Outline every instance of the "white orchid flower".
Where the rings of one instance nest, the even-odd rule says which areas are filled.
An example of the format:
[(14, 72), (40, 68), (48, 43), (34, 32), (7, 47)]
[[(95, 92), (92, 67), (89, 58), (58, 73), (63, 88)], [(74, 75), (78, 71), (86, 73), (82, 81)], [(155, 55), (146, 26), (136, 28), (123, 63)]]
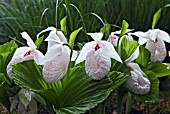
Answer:
[(21, 34), (24, 39), (26, 39), (27, 43), (27, 45), (30, 47), (21, 47), (17, 48), (17, 49), (14, 54), (11, 60), (7, 66), (7, 73), (10, 79), (12, 79), (12, 75), (11, 77), (12, 71), (12, 66), (10, 65), (25, 61), (30, 60), (36, 60), (34, 61), (38, 64), (42, 64), (42, 61), (44, 56), (40, 51), (35, 48), (37, 48), (36, 46), (30, 37), (26, 32), (22, 32)]
[[(111, 32), (111, 34), (109, 36), (108, 40), (115, 48), (117, 45), (119, 37), (116, 35), (121, 33), (121, 30), (113, 32)], [(124, 37), (126, 37), (126, 39), (128, 39), (132, 44), (133, 42), (133, 38), (129, 32), (134, 31), (131, 29), (127, 29), (126, 31), (127, 35), (123, 35), (120, 39)]]
[(127, 88), (131, 91), (136, 94), (144, 95), (148, 93), (150, 90), (150, 83), (149, 79), (144, 76), (146, 76), (144, 72), (142, 71), (137, 63), (131, 62), (126, 65), (129, 67), (131, 73), (131, 77), (127, 80), (125, 84)]
[(117, 46), (118, 41), (119, 37), (112, 32), (109, 36), (108, 41), (109, 42), (115, 47)]
[(142, 95), (147, 94), (150, 90), (150, 82), (146, 77), (145, 73), (142, 71), (137, 63), (131, 62), (133, 61), (138, 57), (139, 53), (139, 46), (138, 46), (134, 53), (127, 59), (125, 61), (126, 64), (130, 70), (131, 76), (126, 82), (125, 84), (128, 89), (133, 92), (133, 93)]
[(76, 61), (76, 65), (77, 64), (85, 60), (85, 66), (86, 72), (91, 78), (95, 80), (99, 80), (103, 78), (110, 70), (111, 65), (111, 61), (110, 58), (112, 58), (122, 63), (122, 61), (120, 57), (117, 53), (113, 46), (110, 42), (102, 40), (101, 40), (103, 36), (103, 33), (87, 33), (96, 41), (92, 41), (90, 42), (85, 44), (80, 52), (80, 53)]
[[(39, 35), (47, 31), (51, 31), (50, 32), (48, 36), (45, 40), (46, 41), (48, 41), (48, 49), (43, 60), (44, 67), (43, 70), (43, 74), (44, 80), (48, 83), (52, 83), (57, 81), (64, 77), (68, 69), (68, 67), (70, 60), (70, 55), (71, 51), (67, 45), (64, 44), (67, 44), (67, 41), (62, 31), (57, 31), (56, 28), (52, 27), (48, 27), (48, 28), (40, 32), (37, 36), (38, 39)], [(73, 55), (71, 59), (71, 60), (75, 61), (77, 53), (74, 51), (73, 50)]]
[(164, 41), (168, 43), (170, 43), (170, 38), (169, 34), (164, 31), (157, 29), (151, 29), (153, 30), (149, 30), (146, 32), (136, 32), (132, 34), (135, 35), (139, 37), (139, 42), (138, 40), (139, 44), (141, 44), (142, 45), (146, 43), (146, 47), (151, 53), (151, 58), (150, 56), (151, 61), (163, 61), (167, 55), (167, 53)]

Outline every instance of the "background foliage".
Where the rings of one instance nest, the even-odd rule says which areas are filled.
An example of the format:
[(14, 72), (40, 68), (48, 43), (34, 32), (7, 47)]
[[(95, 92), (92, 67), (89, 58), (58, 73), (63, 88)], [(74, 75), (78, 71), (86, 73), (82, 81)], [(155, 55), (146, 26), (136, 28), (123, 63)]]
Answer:
[[(78, 41), (86, 41), (89, 39), (84, 32), (95, 32), (100, 30), (104, 23), (108, 23), (112, 25), (116, 25), (121, 26), (122, 20), (126, 20), (129, 24), (131, 29), (132, 28), (137, 30), (141, 30), (145, 31), (151, 28), (152, 20), (153, 15), (158, 9), (163, 7), (170, 2), (170, 0), (157, 0), (157, 2), (154, 0), (141, 0), (143, 1), (135, 0), (97, 0), (99, 1), (93, 0), (59, 0), (57, 7), (56, 4), (56, 0), (15, 0), (9, 3), (9, 0), (4, 0), (0, 4), (0, 42), (1, 44), (11, 39), (16, 37), (20, 45), (24, 45), (25, 41), (21, 37), (19, 33), (23, 31), (27, 31), (31, 37), (35, 40), (36, 34), (43, 29), (49, 26), (56, 26), (59, 28), (60, 21), (63, 17), (67, 16), (67, 22), (68, 26), (67, 31), (68, 36), (71, 32), (80, 27), (83, 27), (84, 33), (83, 31), (79, 36)], [(170, 28), (169, 17), (170, 19), (169, 7), (163, 10), (161, 18), (157, 25), (157, 27), (169, 32), (170, 34)], [(115, 28), (115, 26), (111, 26), (111, 32), (119, 28)], [(103, 22), (96, 16), (98, 16), (104, 21)], [(58, 13), (56, 15), (56, 7)], [(97, 15), (90, 14), (92, 13)]]

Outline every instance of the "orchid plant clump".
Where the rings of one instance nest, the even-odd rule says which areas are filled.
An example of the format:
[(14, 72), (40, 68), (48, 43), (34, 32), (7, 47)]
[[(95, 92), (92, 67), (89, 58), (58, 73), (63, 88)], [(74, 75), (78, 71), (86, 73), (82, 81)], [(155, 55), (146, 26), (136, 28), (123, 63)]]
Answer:
[[(27, 42), (28, 47), (26, 46), (17, 48), (17, 44), (13, 41), (4, 45), (0, 46), (0, 65), (4, 67), (0, 74), (0, 85), (2, 94), (0, 96), (0, 101), (6, 106), (8, 110), (12, 112), (15, 107), (31, 107), (30, 103), (36, 104), (35, 99), (46, 106), (50, 113), (65, 114), (74, 114), (85, 113), (90, 113), (92, 108), (101, 109), (99, 110), (105, 112), (105, 103), (111, 92), (112, 92), (116, 89), (120, 93), (120, 88), (124, 88), (128, 94), (128, 98), (132, 96), (145, 103), (152, 103), (157, 101), (159, 89), (158, 90), (159, 82), (158, 77), (161, 77), (170, 75), (170, 70), (168, 65), (161, 63), (166, 58), (167, 53), (164, 41), (170, 43), (170, 37), (168, 33), (158, 29), (152, 29), (145, 32), (134, 32), (128, 29), (128, 23), (124, 20), (120, 31), (112, 32), (107, 40), (103, 40), (104, 33), (100, 32), (92, 33), (86, 33), (94, 40), (87, 43), (79, 50), (73, 50), (74, 48), (75, 39), (82, 28), (80, 28), (71, 33), (69, 38), (64, 35), (63, 31), (57, 29), (53, 27), (49, 27), (37, 34), (37, 39), (35, 44), (26, 32), (22, 32), (21, 35)], [(41, 53), (38, 48), (43, 41), (44, 33), (49, 32), (48, 36), (44, 39), (48, 44), (46, 54)], [(132, 98), (127, 100), (126, 111), (128, 114), (132, 106)], [(10, 98), (12, 92), (14, 93), (18, 100), (14, 100), (10, 106), (9, 96)], [(118, 113), (122, 114), (122, 101), (118, 103)], [(16, 92), (12, 91), (11, 84), (16, 86)], [(123, 99), (122, 95), (117, 95), (118, 99)], [(138, 37), (138, 41), (134, 40), (134, 36)], [(96, 109), (96, 112), (92, 111), (94, 113), (98, 113)], [(6, 90), (7, 84), (9, 86)], [(2, 51), (5, 49), (6, 47), (6, 51)]]

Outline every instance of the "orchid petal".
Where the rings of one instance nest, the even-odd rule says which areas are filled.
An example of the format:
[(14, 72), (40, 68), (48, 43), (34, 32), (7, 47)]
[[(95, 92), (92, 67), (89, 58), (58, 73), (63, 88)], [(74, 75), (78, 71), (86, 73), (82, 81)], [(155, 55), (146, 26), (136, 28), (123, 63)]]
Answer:
[[(120, 34), (121, 32), (121, 30), (117, 31), (111, 33), (115, 34)], [(133, 31), (135, 29), (128, 29), (127, 28), (126, 33)]]
[(76, 64), (77, 64), (85, 60), (88, 53), (95, 48), (96, 44), (96, 41), (93, 41), (85, 44), (80, 52), (80, 53), (77, 59), (76, 60)]
[(168, 43), (170, 43), (170, 37), (168, 33), (164, 31), (160, 30), (158, 32), (158, 37), (164, 41)]
[(127, 40), (129, 40), (133, 45), (134, 41), (134, 40), (132, 36), (130, 35), (125, 35)]
[(112, 44), (110, 42), (106, 41), (102, 41), (104, 40), (100, 41), (100, 42), (107, 51), (107, 52), (111, 58), (112, 58), (122, 63), (122, 61), (119, 55), (116, 51)]
[(72, 53), (71, 61), (75, 61), (78, 55), (78, 52), (74, 50), (73, 51), (73, 55)]
[(141, 45), (145, 44), (149, 39), (147, 34), (143, 32), (142, 32), (138, 31), (140, 32), (130, 33), (130, 35), (134, 35), (138, 37), (139, 37), (139, 39), (138, 43)]
[(12, 69), (11, 65), (14, 64), (29, 60), (36, 60), (34, 61), (38, 64), (41, 64), (42, 60), (44, 56), (43, 55), (40, 51), (36, 50), (33, 50), (29, 47), (20, 47), (19, 49), (18, 47), (14, 54), (11, 60), (7, 66), (7, 73), (10, 79), (11, 77), (12, 79), (11, 73), (12, 75)]
[(118, 48), (118, 53), (120, 56), (121, 52), (121, 44), (124, 37), (125, 36), (122, 36), (119, 41)]
[(30, 37), (27, 33), (28, 32), (22, 32), (21, 34), (23, 38), (27, 40), (27, 42), (28, 46), (32, 48), (32, 49), (36, 49), (37, 47), (36, 46)]
[(46, 41), (51, 41), (55, 42), (56, 41), (60, 42), (60, 38), (57, 36), (56, 31), (51, 31), (48, 36), (45, 40)]
[(119, 37), (118, 36), (113, 34), (112, 32), (109, 36), (108, 41), (109, 42), (114, 46), (116, 47), (118, 42)]
[(85, 65), (86, 72), (89, 76), (90, 77), (94, 80), (99, 80), (106, 76), (110, 70), (111, 65), (111, 61), (109, 56), (106, 55), (108, 54), (104, 51), (102, 51), (102, 48), (97, 51), (93, 51), (95, 50), (90, 51), (87, 55)]
[(32, 49), (29, 47), (20, 47), (18, 48), (17, 48), (12, 58), (13, 59), (20, 57), (24, 57), (25, 52), (27, 52)]
[(36, 51), (33, 51), (34, 60), (35, 60), (37, 64), (41, 65), (43, 62), (44, 55), (38, 50), (34, 50)]
[(141, 46), (138, 46), (134, 53), (127, 59), (125, 61), (126, 63), (134, 61), (139, 55), (139, 47)]
[[(57, 48), (52, 50), (54, 50), (58, 51), (57, 52), (54, 57), (50, 59), (44, 63), (43, 74), (44, 80), (48, 83), (52, 83), (61, 79), (66, 74), (68, 67), (68, 66), (70, 59), (69, 54), (67, 50), (64, 46), (55, 45), (49, 49), (51, 50), (53, 48)], [(54, 56), (54, 53), (53, 53), (46, 53), (50, 55), (45, 55), (48, 56), (53, 54)], [(50, 51), (52, 52), (54, 51)]]
[(61, 42), (67, 43), (66, 37), (64, 35), (62, 31), (57, 31), (56, 33), (58, 36)]
[(38, 34), (37, 35), (37, 40), (41, 34), (48, 31), (56, 31), (56, 28), (54, 27), (48, 27), (48, 28), (43, 30)]
[(57, 52), (58, 50), (57, 49), (62, 45), (53, 45), (53, 46), (49, 48), (45, 55), (43, 59), (43, 64), (47, 62), (47, 61), (51, 61), (54, 57), (54, 54), (59, 53)]
[(159, 38), (157, 38), (157, 40), (155, 42), (151, 40), (150, 40), (147, 42), (145, 47), (151, 52), (151, 58), (150, 56), (151, 61), (163, 61), (165, 58), (167, 54), (167, 53), (164, 41)]
[(145, 75), (141, 69), (140, 68), (138, 64), (134, 63), (128, 63), (129, 68), (130, 66), (131, 72), (131, 77), (127, 80), (125, 84), (128, 89), (136, 94), (144, 95), (148, 93), (150, 90), (150, 81), (145, 77), (144, 77)]
[(17, 48), (17, 49), (14, 54), (14, 55), (11, 60), (8, 64), (6, 70), (9, 78), (12, 79), (12, 66), (11, 65), (21, 62), (28, 60), (32, 60), (35, 58), (31, 55), (29, 55), (25, 57), (24, 56), (25, 53), (31, 50), (31, 48), (27, 47), (19, 47), (21, 48)]
[(103, 35), (103, 33), (86, 33), (89, 35), (94, 39), (92, 40), (99, 41), (102, 39)]

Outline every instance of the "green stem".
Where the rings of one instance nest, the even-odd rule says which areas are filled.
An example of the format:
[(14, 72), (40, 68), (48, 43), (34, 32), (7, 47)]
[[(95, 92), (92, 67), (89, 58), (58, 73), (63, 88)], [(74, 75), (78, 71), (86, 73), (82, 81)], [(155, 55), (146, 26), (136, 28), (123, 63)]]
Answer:
[(58, 11), (58, 0), (56, 0), (56, 10), (55, 19), (56, 29), (57, 27), (57, 23)]
[(126, 105), (126, 114), (130, 114), (134, 100), (133, 94), (132, 96), (130, 92), (128, 92), (128, 95)]
[(122, 103), (122, 100), (125, 93), (124, 88), (123, 86), (119, 86), (119, 88), (117, 90), (117, 114), (122, 114), (122, 107), (123, 109), (122, 105), (123, 107)]

